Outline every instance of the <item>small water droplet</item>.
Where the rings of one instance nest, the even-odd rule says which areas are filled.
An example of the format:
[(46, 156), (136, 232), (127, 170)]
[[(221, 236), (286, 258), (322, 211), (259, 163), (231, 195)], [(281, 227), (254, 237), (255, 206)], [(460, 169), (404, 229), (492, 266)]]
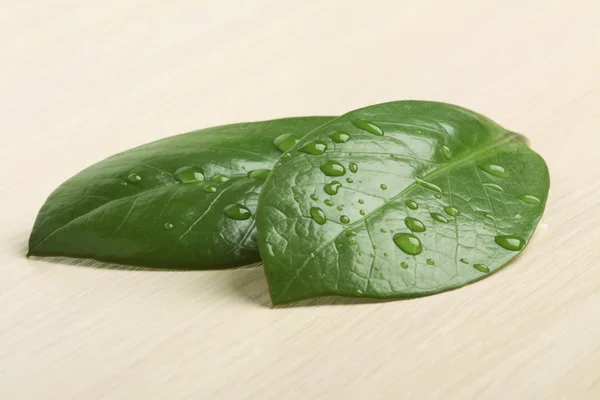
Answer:
[(204, 172), (200, 167), (192, 166), (185, 166), (175, 171), (174, 176), (179, 182), (184, 184), (193, 183), (204, 181), (205, 177)]
[(229, 177), (225, 175), (220, 174), (215, 176), (211, 179), (215, 182), (220, 183), (224, 183), (229, 181), (230, 179)]
[(375, 254), (372, 253), (368, 256), (370, 256), (370, 258), (375, 258)]
[(351, 121), (353, 125), (360, 129), (364, 130), (372, 134), (379, 136), (383, 136), (384, 134), (382, 129), (376, 125), (368, 121), (359, 119), (356, 119)]
[(339, 211), (342, 211), (344, 209), (343, 205), (339, 205), (335, 208)]
[(315, 201), (319, 200), (318, 199), (318, 196), (317, 195), (313, 193), (313, 194), (310, 195), (310, 198)]
[(373, 245), (373, 247), (372, 245), (373, 249), (377, 249), (377, 245)]
[(442, 189), (438, 186), (430, 182), (417, 178), (416, 183), (422, 187), (439, 193), (443, 193)]
[(333, 142), (338, 143), (345, 143), (350, 139), (350, 135), (349, 135), (345, 132), (341, 131), (337, 131), (330, 134), (329, 136), (332, 140)]
[(361, 210), (359, 211), (360, 215), (364, 216), (366, 214), (365, 210)]
[(203, 190), (208, 193), (215, 193), (217, 190), (216, 186), (210, 184), (203, 186)]
[(346, 172), (345, 167), (340, 163), (336, 161), (330, 160), (329, 160), (322, 164), (320, 168), (323, 173), (328, 176), (343, 176)]
[(491, 221), (496, 222), (496, 218), (490, 213), (484, 212), (483, 215), (485, 218)]
[(395, 160), (399, 160), (399, 158), (396, 154), (392, 154), (391, 157), (391, 158)]
[(352, 173), (356, 173), (358, 170), (358, 165), (355, 163), (353, 162), (349, 164), (349, 169)]
[(362, 290), (358, 289), (357, 289), (353, 292), (358, 295), (362, 295), (363, 294)]
[(431, 217), (436, 221), (447, 224), (449, 222), (443, 215), (436, 213), (430, 213)]
[(327, 148), (327, 147), (326, 143), (320, 140), (315, 140), (306, 143), (299, 148), (298, 151), (313, 155), (320, 155), (326, 152)]
[(445, 158), (450, 159), (452, 157), (452, 153), (451, 149), (447, 146), (443, 145), (442, 148), (441, 146), (442, 152), (445, 157)]
[(403, 269), (407, 269), (409, 265), (405, 262), (401, 262), (401, 266)]
[(280, 162), (278, 162), (274, 164), (274, 167), (278, 167), (282, 165), (282, 163)]
[(477, 166), (479, 167), (479, 168), (487, 173), (497, 177), (501, 177), (504, 178), (508, 177), (508, 174), (504, 167), (501, 166), (496, 164), (488, 163), (484, 163)]
[(356, 231), (352, 230), (348, 230), (346, 233), (346, 236), (351, 237), (355, 236), (357, 235)]
[(525, 203), (530, 204), (540, 204), (540, 200), (536, 197), (532, 195), (524, 194), (518, 196), (518, 199)]
[(310, 212), (311, 216), (314, 221), (321, 225), (325, 224), (327, 220), (325, 213), (320, 208), (316, 207), (311, 207)]
[(353, 245), (356, 245), (357, 243), (357, 241), (356, 240), (352, 240), (349, 242)]
[(380, 232), (385, 233), (387, 232), (387, 229), (383, 228), (382, 229), (381, 227)]
[(462, 258), (461, 257), (460, 262), (465, 264), (469, 264), (469, 261), (464, 258)]
[(500, 235), (495, 237), (495, 242), (502, 247), (508, 250), (515, 251), (519, 251), (523, 249), (525, 245), (525, 240), (517, 236), (511, 235)]
[(444, 210), (447, 214), (455, 217), (460, 215), (460, 213), (458, 209), (452, 206), (447, 206), (443, 208), (445, 209)]
[(173, 224), (166, 222), (163, 226), (165, 230), (171, 230), (174, 226)]
[(489, 273), (490, 271), (488, 267), (482, 264), (474, 264), (473, 267), (474, 268), (479, 271), (485, 273)]
[(323, 202), (328, 206), (332, 206), (335, 204), (329, 199), (327, 199)]
[(265, 181), (268, 177), (271, 171), (272, 170), (266, 169), (257, 169), (259, 170), (254, 170), (249, 172), (247, 176), (252, 179), (256, 179), (258, 180)]
[(435, 265), (435, 261), (432, 259), (427, 259), (426, 261), (428, 265)]
[(249, 219), (252, 215), (251, 211), (246, 207), (240, 204), (230, 204), (224, 208), (224, 213), (229, 217), (236, 220), (245, 220)]
[(354, 182), (352, 178), (346, 178), (346, 182), (349, 183), (353, 183)]
[(286, 159), (291, 157), (291, 153), (287, 152), (281, 155), (283, 156), (279, 157), (282, 159)]
[(359, 199), (358, 202), (360, 204), (364, 204), (364, 200), (363, 199)]
[(335, 180), (331, 182), (324, 185), (324, 190), (327, 194), (332, 195), (336, 195), (341, 187), (342, 187), (342, 185), (339, 181)]
[(416, 255), (422, 253), (422, 246), (421, 242), (415, 235), (408, 233), (399, 233), (395, 235), (394, 234), (393, 239), (394, 243), (403, 251), (408, 254), (412, 255)]
[(387, 190), (387, 185), (383, 184), (381, 184), (380, 187), (382, 190)]
[(483, 187), (484, 186), (489, 189), (499, 192), (503, 192), (504, 191), (502, 187), (499, 185), (492, 183), (483, 183)]
[(121, 185), (126, 186), (127, 186), (127, 183), (125, 182), (121, 182)]
[(436, 194), (433, 196), (437, 199), (441, 199), (443, 197), (441, 195), (437, 194)]
[(425, 225), (419, 220), (415, 218), (410, 217), (406, 217), (404, 221), (405, 221), (405, 224), (411, 231), (416, 232), (424, 232), (426, 229)]
[(388, 253), (384, 252), (384, 256), (387, 257), (388, 255)]
[(131, 183), (137, 183), (141, 181), (142, 179), (139, 175), (135, 174), (130, 174), (127, 179)]
[(423, 135), (423, 134), (421, 130), (417, 130), (414, 132), (418, 135)]
[(273, 143), (278, 150), (283, 153), (290, 149), (290, 148), (294, 146), (299, 139), (294, 136), (295, 135), (289, 134), (283, 134), (274, 139)]
[(340, 218), (340, 222), (345, 223), (343, 224), (348, 224), (350, 221), (349, 217), (345, 215), (342, 215)]
[(417, 210), (418, 209), (418, 205), (415, 201), (411, 200), (406, 200), (405, 203), (407, 207), (413, 210)]

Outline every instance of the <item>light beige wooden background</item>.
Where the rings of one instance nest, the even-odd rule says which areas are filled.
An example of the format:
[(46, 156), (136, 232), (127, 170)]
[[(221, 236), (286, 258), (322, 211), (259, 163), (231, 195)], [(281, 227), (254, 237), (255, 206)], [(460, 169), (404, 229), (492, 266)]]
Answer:
[[(0, 0), (0, 221), (0, 399), (600, 399), (600, 4), (597, 0), (391, 1), (184, 1), (176, 0), (30, 1)], [(262, 267), (217, 272), (166, 272), (136, 271), (86, 262), (25, 259), (27, 238), (36, 214), (48, 194), (65, 179), (91, 163), (129, 147), (177, 133), (213, 125), (297, 115), (338, 114), (370, 104), (399, 99), (429, 99), (455, 103), (480, 111), (511, 129), (526, 134), (550, 167), (552, 184), (546, 213), (527, 251), (515, 263), (490, 278), (460, 290), (417, 300), (371, 304), (332, 301), (306, 302), (294, 307), (271, 309)]]

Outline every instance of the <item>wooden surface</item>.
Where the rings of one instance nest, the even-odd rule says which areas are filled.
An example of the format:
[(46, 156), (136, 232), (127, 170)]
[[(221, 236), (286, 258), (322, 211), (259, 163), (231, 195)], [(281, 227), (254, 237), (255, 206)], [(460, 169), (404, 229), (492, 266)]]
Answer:
[[(0, 184), (0, 399), (600, 399), (600, 387), (600, 4), (597, 0), (478, 1), (178, 1), (148, 0), (60, 1), (0, 1), (0, 163), (3, 169)], [(212, 125), (289, 116), (339, 114), (365, 105), (399, 99), (425, 99), (452, 102), (479, 111), (511, 129), (525, 134), (549, 165), (552, 184), (546, 213), (527, 251), (517, 261), (496, 275), (460, 290), (417, 300), (359, 304), (331, 299), (284, 308), (271, 309), (262, 267), (216, 272), (163, 272), (131, 270), (84, 261), (25, 259), (27, 239), (39, 206), (57, 185), (86, 166), (119, 151), (166, 136)]]

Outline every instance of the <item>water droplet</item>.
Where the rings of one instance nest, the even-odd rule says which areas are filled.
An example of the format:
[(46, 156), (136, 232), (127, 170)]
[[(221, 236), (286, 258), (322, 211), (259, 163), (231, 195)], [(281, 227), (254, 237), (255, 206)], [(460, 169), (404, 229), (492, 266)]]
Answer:
[(462, 258), (461, 257), (460, 262), (465, 264), (469, 264), (469, 261), (464, 258)]
[(356, 240), (352, 240), (349, 242), (353, 245), (356, 245), (357, 243), (357, 241)]
[(236, 220), (245, 220), (249, 219), (252, 215), (251, 211), (246, 207), (240, 204), (230, 204), (224, 208), (224, 213), (229, 217)]
[(335, 204), (329, 199), (327, 199), (323, 202), (328, 206), (332, 206)]
[(382, 229), (381, 227), (380, 232), (385, 233), (387, 232), (387, 229), (383, 228)]
[(282, 159), (286, 159), (291, 157), (291, 153), (287, 152), (283, 154), (280, 158)]
[(441, 195), (437, 194), (436, 194), (433, 196), (437, 199), (441, 199), (443, 197)]
[(496, 222), (496, 218), (490, 213), (484, 212), (483, 215), (485, 218), (491, 221)]
[(508, 250), (515, 251), (519, 251), (523, 249), (525, 244), (525, 240), (517, 236), (511, 235), (500, 235), (495, 237), (495, 242), (502, 247)]
[(417, 178), (417, 179), (416, 183), (424, 188), (440, 193), (443, 193), (442, 189), (438, 186), (430, 182)]
[(407, 207), (413, 210), (414, 210), (418, 209), (418, 205), (415, 201), (411, 200), (406, 200), (405, 203)]
[(417, 130), (414, 132), (418, 135), (422, 135), (423, 134), (422, 131), (418, 130)]
[(323, 154), (327, 150), (327, 146), (326, 143), (320, 140), (315, 140), (306, 143), (299, 148), (298, 151), (313, 155), (319, 155)]
[(324, 186), (324, 190), (327, 194), (332, 195), (336, 195), (341, 187), (342, 187), (342, 185), (339, 181), (335, 180), (325, 185)]
[(165, 230), (171, 230), (174, 226), (173, 224), (166, 222), (163, 226)]
[(445, 209), (444, 210), (447, 214), (455, 217), (460, 215), (460, 213), (458, 209), (452, 206), (447, 206), (443, 208)]
[(127, 183), (125, 182), (121, 182), (121, 185), (126, 186), (127, 186)]
[(497, 177), (501, 177), (504, 178), (508, 177), (508, 174), (504, 167), (500, 166), (500, 165), (488, 163), (486, 163), (478, 165), (479, 168), (487, 173)]
[(345, 132), (341, 131), (337, 131), (329, 135), (333, 142), (338, 143), (345, 143), (350, 139), (350, 135), (349, 135)]
[(342, 215), (340, 218), (340, 222), (345, 223), (343, 224), (348, 224), (350, 221), (349, 217), (345, 215)]
[(443, 223), (448, 223), (448, 221), (443, 215), (436, 213), (430, 213), (431, 217), (436, 221)]
[(474, 264), (473, 267), (474, 268), (479, 271), (485, 273), (489, 273), (490, 271), (488, 267), (482, 264)]
[(345, 167), (340, 163), (336, 161), (330, 160), (329, 160), (322, 164), (320, 168), (323, 173), (328, 176), (343, 176), (346, 172)]
[(208, 193), (215, 193), (217, 190), (216, 186), (210, 184), (203, 186), (203, 190)]
[(194, 183), (204, 181), (205, 177), (204, 172), (200, 167), (192, 166), (186, 166), (179, 169), (175, 171), (174, 176), (179, 182), (185, 184), (190, 183)]
[(435, 261), (432, 259), (427, 259), (426, 261), (428, 265), (435, 265)]
[(388, 255), (388, 253), (384, 252), (384, 256), (387, 257)]
[(364, 200), (363, 199), (359, 199), (358, 202), (360, 204), (364, 204)]
[(370, 258), (375, 258), (375, 254), (372, 253), (368, 256), (370, 256)]
[(310, 198), (315, 201), (319, 200), (318, 199), (318, 196), (317, 195), (313, 193), (313, 194), (310, 195)]
[(415, 218), (410, 217), (406, 217), (404, 221), (406, 225), (411, 231), (416, 232), (424, 232), (426, 229), (425, 225), (419, 220)]
[(224, 183), (229, 181), (230, 179), (229, 177), (225, 175), (220, 174), (215, 176), (211, 179), (215, 182), (220, 183)]
[(327, 220), (325, 213), (320, 208), (316, 207), (312, 207), (310, 210), (311, 217), (312, 217), (314, 221), (321, 225), (325, 224)]
[(249, 172), (247, 176), (252, 179), (256, 179), (258, 180), (265, 181), (268, 177), (271, 171), (272, 170), (266, 169), (257, 169), (259, 170), (254, 170)]
[(391, 158), (395, 160), (399, 160), (399, 158), (396, 154), (392, 154), (391, 157)]
[(540, 204), (540, 200), (536, 197), (532, 195), (523, 194), (518, 196), (518, 199), (525, 203), (532, 204)]
[(339, 211), (342, 211), (344, 209), (343, 205), (339, 205), (335, 208)]
[(282, 165), (282, 163), (280, 162), (278, 162), (274, 164), (274, 167), (278, 167)]
[(356, 231), (352, 230), (350, 230), (346, 232), (346, 236), (351, 237), (355, 236), (357, 235)]
[(356, 120), (352, 120), (352, 124), (357, 127), (370, 133), (379, 136), (383, 136), (383, 133), (384, 134), (382, 129), (376, 125), (368, 121), (359, 119), (354, 119)]
[(387, 190), (387, 185), (383, 184), (381, 184), (380, 187), (382, 190)]
[(356, 173), (358, 170), (358, 165), (355, 163), (353, 162), (349, 164), (349, 169), (352, 173)]
[(353, 292), (358, 295), (362, 295), (363, 292), (361, 291), (363, 290), (357, 289)]
[(401, 266), (403, 269), (407, 269), (409, 265), (405, 262), (401, 262)]
[(290, 134), (283, 134), (274, 139), (273, 143), (277, 149), (283, 153), (285, 152), (295, 145), (298, 140), (294, 135)]
[(487, 187), (487, 188), (498, 192), (502, 192), (504, 191), (502, 187), (496, 184), (492, 183), (483, 183), (483, 186)]
[(353, 183), (353, 179), (351, 178), (346, 178), (347, 183)]
[(361, 210), (359, 211), (360, 215), (364, 216), (366, 214), (365, 210)]
[(450, 159), (452, 157), (452, 153), (451, 149), (447, 146), (443, 145), (442, 148), (441, 146), (442, 152), (445, 157), (445, 158)]
[(141, 181), (142, 179), (139, 175), (135, 174), (130, 174), (127, 179), (131, 183), (137, 183)]
[(396, 245), (403, 251), (408, 254), (412, 255), (416, 255), (422, 253), (422, 246), (421, 242), (417, 237), (412, 234), (408, 233), (399, 233), (393, 236), (393, 240)]

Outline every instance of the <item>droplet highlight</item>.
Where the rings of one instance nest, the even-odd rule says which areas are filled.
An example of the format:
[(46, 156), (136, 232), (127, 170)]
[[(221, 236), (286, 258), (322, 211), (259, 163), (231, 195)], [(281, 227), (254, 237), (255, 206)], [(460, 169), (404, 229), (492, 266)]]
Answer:
[(358, 128), (377, 136), (383, 136), (384, 134), (383, 130), (378, 126), (366, 120), (358, 119), (354, 119), (356, 120), (352, 120), (352, 124)]
[(315, 140), (306, 143), (299, 148), (298, 151), (312, 155), (320, 155), (326, 152), (327, 148), (327, 147), (326, 143), (320, 140)]
[(139, 175), (135, 174), (130, 174), (127, 179), (131, 183), (137, 183), (141, 181), (142, 179)]
[(399, 233), (395, 235), (394, 234), (393, 239), (394, 243), (403, 251), (408, 254), (412, 255), (416, 255), (422, 253), (422, 246), (421, 242), (415, 235), (408, 233)]
[(224, 213), (229, 217), (236, 220), (245, 220), (249, 219), (252, 215), (251, 211), (246, 207), (240, 204), (230, 204), (224, 208)]
[(320, 166), (321, 171), (326, 175), (329, 176), (343, 176), (346, 172), (346, 170), (344, 166), (340, 163), (336, 161), (332, 160), (328, 160)]
[(525, 240), (517, 236), (511, 235), (501, 235), (495, 237), (495, 242), (500, 246), (508, 250), (513, 251), (519, 251), (523, 249), (525, 245)]
[(490, 163), (486, 163), (478, 165), (479, 168), (489, 174), (494, 176), (504, 178), (508, 177), (508, 173), (505, 169), (505, 168), (499, 165)]
[(204, 181), (205, 177), (204, 172), (201, 167), (191, 166), (185, 166), (175, 171), (174, 176), (179, 182), (183, 184), (187, 184), (199, 182)]
[(203, 187), (203, 190), (208, 193), (215, 193), (217, 190), (216, 186), (210, 184)]
[(350, 135), (345, 132), (341, 131), (337, 131), (330, 134), (329, 136), (333, 142), (338, 143), (346, 143), (349, 139), (350, 141)]
[(164, 230), (171, 230), (174, 226), (173, 224), (166, 222), (163, 226)]
[(229, 181), (231, 179), (227, 176), (222, 174), (220, 174), (215, 176), (211, 179), (215, 182), (220, 183), (224, 183)]

